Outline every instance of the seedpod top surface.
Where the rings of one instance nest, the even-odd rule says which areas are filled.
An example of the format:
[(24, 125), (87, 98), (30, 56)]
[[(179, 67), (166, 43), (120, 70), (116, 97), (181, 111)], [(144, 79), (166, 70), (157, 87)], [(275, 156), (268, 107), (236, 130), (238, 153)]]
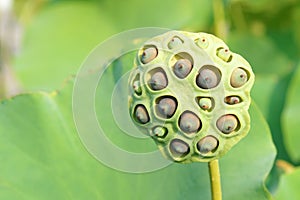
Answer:
[(250, 117), (248, 111), (251, 102), (250, 93), (255, 78), (250, 65), (243, 57), (230, 51), (226, 44), (220, 39), (210, 34), (204, 33), (193, 33), (181, 31), (171, 31), (148, 40), (138, 51), (128, 83), (129, 89), (129, 110), (132, 120), (140, 130), (153, 138), (164, 156), (172, 160), (185, 163), (194, 162), (207, 162), (219, 158), (229, 151), (236, 143), (246, 136), (250, 128)]

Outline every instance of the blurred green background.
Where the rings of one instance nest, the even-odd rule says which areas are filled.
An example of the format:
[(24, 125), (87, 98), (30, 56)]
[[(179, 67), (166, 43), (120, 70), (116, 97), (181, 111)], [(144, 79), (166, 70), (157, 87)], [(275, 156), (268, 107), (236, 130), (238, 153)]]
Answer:
[[(252, 93), (253, 98), (268, 123), (277, 152), (277, 156), (271, 172), (266, 181), (266, 185), (276, 199), (288, 199), (293, 200), (300, 199), (300, 192), (296, 189), (300, 184), (300, 152), (298, 148), (300, 140), (300, 29), (300, 0), (178, 0), (154, 0), (150, 1), (130, 0), (125, 1), (114, 0), (3, 0), (0, 5), (0, 98), (5, 99), (21, 93), (32, 93), (41, 91), (50, 92), (61, 88), (66, 79), (75, 74), (90, 51), (103, 41), (113, 35), (129, 29), (144, 27), (158, 27), (197, 32), (206, 32), (214, 34), (223, 39), (228, 45), (232, 51), (240, 54), (249, 61), (256, 75), (256, 80)], [(0, 172), (0, 182), (3, 177)]]

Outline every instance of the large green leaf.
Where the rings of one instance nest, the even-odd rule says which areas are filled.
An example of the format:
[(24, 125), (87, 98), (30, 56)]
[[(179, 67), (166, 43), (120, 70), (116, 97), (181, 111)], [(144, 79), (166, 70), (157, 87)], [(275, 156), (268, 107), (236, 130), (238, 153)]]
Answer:
[[(77, 134), (73, 120), (72, 107), (72, 80), (60, 91), (49, 93), (37, 93), (22, 95), (3, 101), (0, 106), (0, 133), (1, 137), (0, 144), (0, 199), (7, 199), (139, 199), (210, 199), (210, 192), (207, 163), (182, 164), (173, 164), (163, 169), (154, 172), (143, 174), (132, 174), (120, 172), (105, 166), (96, 160), (86, 151)], [(264, 186), (264, 180), (272, 166), (275, 155), (275, 150), (267, 124), (256, 106), (253, 103), (250, 109), (251, 120), (251, 132), (225, 156), (220, 160), (223, 194), (224, 200), (257, 199), (269, 199), (270, 197)], [(125, 74), (130, 66), (122, 68), (119, 73), (112, 73), (112, 68), (107, 70), (100, 82), (97, 92), (96, 111), (100, 123), (107, 136), (112, 142), (129, 151), (144, 152), (155, 149), (154, 142), (148, 138), (143, 139), (124, 136), (124, 132), (120, 130), (112, 118), (111, 103), (112, 90), (116, 79)], [(121, 158), (116, 156), (111, 158), (125, 162)], [(124, 90), (119, 90), (125, 92), (126, 85), (120, 84)], [(136, 163), (142, 165), (148, 163)]]
[(298, 148), (299, 146), (298, 142), (300, 139), (299, 131), (300, 103), (299, 105), (300, 99), (300, 66), (299, 64), (297, 71), (296, 71), (288, 89), (287, 97), (282, 118), (282, 122), (284, 138), (284, 142), (286, 146), (288, 152), (294, 162), (299, 162), (300, 160), (300, 153)]
[(91, 49), (108, 37), (114, 32), (108, 17), (106, 17), (96, 3), (91, 2), (73, 1), (67, 1), (65, 2), (49, 3), (49, 5), (40, 10), (38, 14), (34, 17), (29, 26), (25, 30), (25, 35), (23, 40), (21, 52), (17, 57), (14, 65), (17, 76), (20, 81), (25, 90), (33, 90), (37, 89), (52, 90), (59, 87), (63, 80), (71, 74), (75, 74), (84, 59)]
[(272, 42), (267, 36), (256, 36), (249, 33), (238, 32), (234, 32), (229, 35), (228, 44), (232, 51), (237, 52), (247, 59), (251, 65), (255, 73), (266, 75), (272, 75), (270, 74), (281, 76), (287, 75), (292, 70), (293, 64), (289, 60)]
[(287, 173), (281, 176), (278, 189), (276, 193), (275, 198), (277, 200), (284, 200), (288, 199), (293, 200), (300, 199), (299, 187), (300, 183), (300, 168), (296, 168), (295, 170), (289, 173)]

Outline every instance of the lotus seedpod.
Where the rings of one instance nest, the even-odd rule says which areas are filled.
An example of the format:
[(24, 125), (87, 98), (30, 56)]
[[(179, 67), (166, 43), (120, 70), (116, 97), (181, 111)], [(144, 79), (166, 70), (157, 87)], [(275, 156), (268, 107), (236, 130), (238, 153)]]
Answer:
[(248, 78), (248, 76), (246, 72), (244, 72), (246, 71), (240, 68), (238, 68), (234, 70), (231, 76), (230, 81), (231, 85), (235, 88), (241, 87), (242, 86), (247, 82)]
[(181, 59), (177, 61), (174, 66), (174, 72), (177, 77), (182, 79), (186, 77), (190, 72), (192, 68), (192, 64), (190, 60), (186, 59)]
[(182, 157), (188, 154), (190, 150), (189, 145), (185, 142), (179, 139), (173, 139), (170, 143), (170, 150), (173, 155), (177, 157)]
[(154, 73), (151, 78), (149, 82), (149, 84), (151, 88), (151, 89), (156, 90), (161, 90), (165, 88), (167, 86), (168, 82), (168, 81), (165, 74), (163, 72), (159, 71), (158, 71)]
[(183, 132), (188, 133), (192, 133), (196, 132), (200, 129), (201, 123), (200, 119), (197, 116), (197, 115), (191, 112), (186, 111), (180, 116), (179, 121), (179, 126)]
[(173, 49), (179, 47), (183, 43), (181, 39), (177, 37), (173, 37), (169, 43), (168, 44), (169, 49)]
[(238, 121), (236, 117), (233, 115), (225, 115), (221, 117), (217, 120), (217, 128), (222, 132), (226, 134), (228, 134), (232, 132), (236, 129), (238, 125)]
[(181, 31), (171, 31), (150, 39), (138, 51), (132, 72), (128, 82), (129, 86), (129, 113), (135, 124), (143, 133), (148, 133), (166, 158), (182, 163), (199, 162), (208, 162), (220, 158), (225, 154), (236, 144), (247, 135), (250, 129), (250, 116), (248, 112), (251, 101), (250, 92), (254, 82), (254, 74), (248, 62), (238, 54), (231, 52), (224, 42), (211, 34), (201, 33), (193, 33)]
[(138, 122), (140, 122), (142, 124), (148, 123), (149, 121), (149, 116), (147, 111), (145, 107), (146, 106), (141, 105), (137, 105), (135, 111), (135, 116)]
[(176, 110), (177, 104), (175, 100), (172, 98), (167, 97), (160, 99), (157, 106), (157, 110), (160, 116), (164, 118), (168, 118), (172, 117)]
[(210, 67), (204, 67), (204, 68), (200, 70), (199, 74), (197, 77), (197, 78), (196, 82), (199, 87), (205, 89), (210, 89), (215, 87), (219, 84), (220, 80), (220, 74), (218, 70), (214, 67), (212, 66), (208, 66)]
[(149, 47), (147, 48), (143, 51), (143, 52), (141, 56), (141, 62), (144, 64), (146, 64), (153, 60), (153, 59), (157, 57), (158, 52), (156, 48), (154, 47)]
[(213, 151), (218, 147), (218, 143), (219, 143), (217, 139), (213, 136), (209, 135), (203, 138), (197, 143), (197, 147), (198, 151), (202, 154), (206, 154)]

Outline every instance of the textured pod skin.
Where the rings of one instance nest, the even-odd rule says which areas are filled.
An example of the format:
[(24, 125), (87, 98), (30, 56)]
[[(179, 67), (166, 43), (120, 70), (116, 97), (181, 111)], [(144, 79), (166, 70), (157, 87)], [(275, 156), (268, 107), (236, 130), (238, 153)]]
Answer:
[[(250, 93), (255, 78), (249, 63), (239, 55), (231, 52), (225, 43), (215, 36), (204, 33), (192, 33), (180, 31), (171, 31), (153, 38), (146, 42), (143, 47), (139, 50), (135, 60), (135, 65), (128, 82), (129, 86), (129, 109), (131, 117), (136, 125), (142, 132), (151, 136), (158, 146), (164, 156), (174, 161), (183, 163), (198, 162), (207, 162), (219, 158), (225, 154), (250, 131), (250, 117), (248, 111), (251, 102)], [(135, 108), (142, 104), (148, 116), (148, 120), (137, 120)], [(150, 47), (154, 48), (149, 50), (151, 59), (143, 59), (144, 51)], [(137, 73), (139, 82), (138, 91), (136, 86)]]

